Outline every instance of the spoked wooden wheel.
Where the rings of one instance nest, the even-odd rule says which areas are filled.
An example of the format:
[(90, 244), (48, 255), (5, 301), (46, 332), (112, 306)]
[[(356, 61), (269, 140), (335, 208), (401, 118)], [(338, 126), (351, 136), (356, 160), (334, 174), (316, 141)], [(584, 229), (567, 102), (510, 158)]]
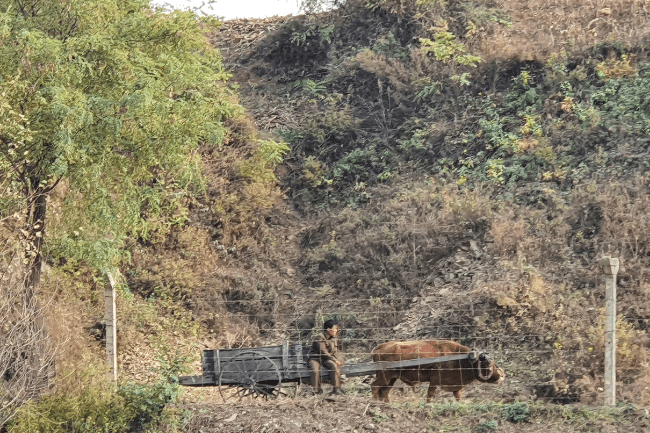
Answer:
[[(253, 351), (240, 353), (223, 365), (219, 377), (219, 391), (224, 401), (236, 399), (241, 400), (245, 398), (274, 398), (285, 394), (281, 389), (281, 374), (275, 363), (268, 357), (258, 352)], [(237, 387), (236, 392), (229, 392), (228, 387)]]

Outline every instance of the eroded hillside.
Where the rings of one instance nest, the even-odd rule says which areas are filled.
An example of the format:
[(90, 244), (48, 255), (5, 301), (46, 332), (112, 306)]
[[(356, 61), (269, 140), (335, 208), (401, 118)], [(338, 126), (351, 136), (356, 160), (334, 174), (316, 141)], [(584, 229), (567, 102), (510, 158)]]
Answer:
[(279, 174), (288, 201), (301, 219), (295, 232), (300, 253), (290, 264), (291, 294), (278, 304), (296, 303), (291, 317), (277, 323), (310, 331), (315, 317), (337, 315), (343, 319), (351, 345), (363, 354), (375, 342), (390, 338), (453, 338), (494, 351), (524, 384), (512, 392), (567, 401), (597, 402), (603, 363), (603, 281), (596, 264), (604, 253), (619, 256), (624, 264), (619, 279), (620, 350), (619, 375), (627, 383), (622, 399), (647, 399), (648, 368), (646, 327), (648, 322), (647, 239), (647, 170), (650, 75), (646, 50), (648, 11), (646, 3), (542, 2), (353, 2), (335, 12), (315, 16), (226, 22), (214, 36), (256, 126), (289, 142), (292, 150)]
[[(325, 318), (340, 319), (350, 360), (366, 359), (371, 346), (390, 339), (450, 338), (491, 352), (510, 379), (500, 388), (476, 387), (467, 397), (513, 403), (537, 399), (555, 403), (601, 404), (604, 354), (604, 282), (596, 263), (606, 253), (620, 258), (619, 289), (619, 400), (649, 405), (650, 243), (648, 153), (650, 125), (650, 66), (646, 49), (650, 32), (650, 1), (466, 1), (349, 0), (343, 8), (319, 15), (225, 22), (211, 38), (233, 75), (230, 84), (247, 112), (226, 121), (230, 132), (221, 148), (202, 148), (206, 188), (182, 203), (187, 214), (147, 240), (133, 238), (129, 244), (130, 262), (121, 268), (126, 288), (120, 293), (120, 366), (125, 379), (152, 380), (157, 355), (180, 347), (180, 355), (193, 357), (193, 373), (199, 373), (199, 349), (272, 345), (286, 339), (308, 341)], [(101, 362), (102, 279), (79, 263), (54, 264), (44, 288), (52, 297), (55, 335), (72, 335), (59, 367)], [(291, 148), (273, 175), (255, 178), (255, 165), (270, 160), (255, 157), (282, 142)], [(426, 426), (439, 415), (418, 413)], [(203, 398), (207, 392), (190, 391), (187, 399)]]

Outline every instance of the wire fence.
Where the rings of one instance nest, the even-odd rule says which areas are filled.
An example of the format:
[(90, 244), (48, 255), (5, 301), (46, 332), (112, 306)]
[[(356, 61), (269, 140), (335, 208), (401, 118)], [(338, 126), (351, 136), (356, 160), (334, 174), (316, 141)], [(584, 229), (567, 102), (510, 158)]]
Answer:
[[(475, 320), (479, 315), (484, 320), (503, 321), (506, 309), (482, 304), (468, 304), (467, 298), (455, 305), (437, 306), (438, 297), (402, 297), (386, 296), (327, 301), (322, 297), (296, 297), (279, 295), (269, 299), (227, 299), (214, 304), (221, 307), (223, 318), (236, 319), (255, 325), (264, 336), (262, 345), (248, 348), (254, 351), (282, 343), (284, 339), (308, 346), (321, 331), (325, 319), (336, 319), (341, 325), (340, 337), (347, 366), (372, 362), (373, 349), (384, 342), (411, 340), (450, 340), (487, 355), (505, 374), (506, 379), (499, 386), (481, 385), (467, 395), (507, 400), (534, 399), (558, 403), (597, 403), (603, 386), (604, 354), (594, 330), (594, 341), (564, 342), (552, 328), (522, 329), (503, 327), (496, 331)], [(426, 383), (415, 386), (404, 375), (416, 374), (423, 381), (433, 372), (441, 377), (473, 368), (457, 362), (453, 365), (421, 366), (400, 368), (404, 381), (398, 388), (413, 390), (424, 395)], [(621, 320), (641, 331), (650, 327), (650, 317), (620, 315)], [(637, 388), (629, 387), (619, 397), (625, 400), (642, 401), (648, 397)], [(618, 368), (629, 377), (635, 372), (648, 374), (640, 364), (623, 364)], [(371, 379), (352, 379), (352, 383), (369, 392)], [(268, 373), (262, 366), (253, 366), (260, 375)], [(238, 349), (240, 345), (232, 344), (227, 349)], [(594, 322), (591, 326), (596, 331), (599, 325)], [(597, 317), (601, 312), (595, 311), (593, 315)]]

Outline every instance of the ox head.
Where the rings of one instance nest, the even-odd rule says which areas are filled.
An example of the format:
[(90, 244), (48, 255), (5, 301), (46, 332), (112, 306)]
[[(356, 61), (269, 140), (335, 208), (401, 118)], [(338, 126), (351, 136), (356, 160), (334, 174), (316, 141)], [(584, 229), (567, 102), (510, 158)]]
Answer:
[(488, 383), (501, 384), (505, 379), (505, 372), (500, 368), (496, 364), (486, 353), (481, 353), (476, 357), (474, 357), (473, 362), (477, 379), (482, 382)]

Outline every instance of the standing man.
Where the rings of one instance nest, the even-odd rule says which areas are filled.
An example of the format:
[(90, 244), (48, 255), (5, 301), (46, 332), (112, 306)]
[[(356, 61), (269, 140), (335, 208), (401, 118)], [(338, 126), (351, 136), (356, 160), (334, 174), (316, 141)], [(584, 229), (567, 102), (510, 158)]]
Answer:
[(321, 365), (334, 373), (333, 394), (339, 395), (343, 394), (341, 387), (341, 367), (343, 363), (341, 356), (341, 347), (340, 342), (337, 337), (339, 332), (339, 326), (335, 320), (327, 320), (324, 324), (324, 331), (316, 337), (313, 342), (310, 353), (309, 367), (312, 371), (312, 385), (316, 393), (322, 393), (320, 378), (320, 371)]

